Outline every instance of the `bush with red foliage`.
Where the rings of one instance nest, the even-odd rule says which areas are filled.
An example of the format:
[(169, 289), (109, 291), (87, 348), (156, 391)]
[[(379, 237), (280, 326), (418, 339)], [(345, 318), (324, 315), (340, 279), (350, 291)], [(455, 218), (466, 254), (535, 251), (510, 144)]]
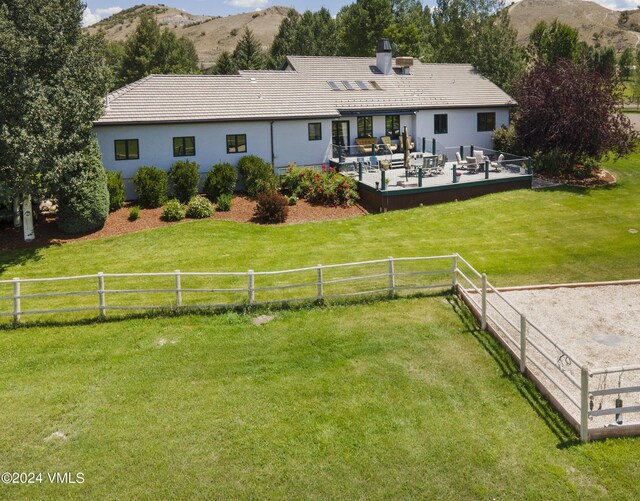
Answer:
[(284, 223), (288, 217), (289, 203), (288, 199), (275, 190), (272, 190), (266, 193), (258, 194), (257, 199), (257, 204), (254, 215), (259, 220), (268, 223)]
[[(553, 174), (570, 174), (576, 166), (592, 159), (599, 160), (610, 152), (618, 156), (630, 153), (635, 147), (638, 137), (629, 120), (620, 110), (623, 103), (621, 86), (614, 77), (601, 75), (573, 62), (562, 60), (550, 65), (540, 64), (532, 68), (517, 84), (515, 95), (519, 107), (515, 120), (515, 128), (520, 144), (528, 154), (545, 156), (552, 155), (563, 160), (555, 166)], [(545, 164), (538, 167), (544, 170)]]

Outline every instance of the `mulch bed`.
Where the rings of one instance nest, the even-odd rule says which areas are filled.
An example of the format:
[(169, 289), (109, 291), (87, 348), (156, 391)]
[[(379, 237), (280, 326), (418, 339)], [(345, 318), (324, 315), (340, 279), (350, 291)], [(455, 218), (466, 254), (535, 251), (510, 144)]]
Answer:
[[(36, 240), (28, 243), (24, 242), (22, 228), (15, 229), (10, 222), (0, 222), (0, 250), (35, 248), (77, 241), (89, 240), (120, 235), (147, 229), (183, 223), (194, 219), (185, 219), (179, 222), (166, 222), (161, 219), (162, 209), (140, 209), (140, 219), (133, 221), (128, 220), (130, 207), (135, 204), (127, 203), (123, 208), (110, 214), (105, 224), (100, 230), (86, 234), (70, 235), (63, 233), (56, 225), (54, 216), (41, 215), (35, 226)], [(358, 205), (345, 208), (339, 207), (335, 208), (313, 205), (301, 199), (295, 206), (290, 206), (288, 218), (285, 225), (339, 219), (363, 215), (368, 212)], [(255, 201), (243, 196), (234, 196), (231, 212), (217, 212), (209, 219), (234, 221), (241, 223), (259, 224), (254, 218)]]
[(556, 177), (547, 176), (542, 178), (544, 180), (556, 185), (564, 185), (588, 188), (594, 188), (608, 186), (616, 183), (616, 178), (611, 173), (604, 169), (599, 169), (594, 171), (592, 176), (584, 179), (579, 179), (568, 175)]

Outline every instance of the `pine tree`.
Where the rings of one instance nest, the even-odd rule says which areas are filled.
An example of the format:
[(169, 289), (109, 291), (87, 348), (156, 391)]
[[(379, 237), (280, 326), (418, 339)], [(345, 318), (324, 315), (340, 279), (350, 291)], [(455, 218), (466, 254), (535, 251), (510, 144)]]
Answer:
[(125, 43), (125, 55), (123, 59), (119, 74), (122, 81), (129, 83), (140, 79), (153, 72), (155, 68), (157, 58), (156, 53), (160, 44), (161, 32), (159, 26), (150, 13), (144, 13), (140, 18), (139, 24), (135, 31)]
[(209, 73), (221, 75), (231, 75), (237, 72), (232, 56), (228, 51), (224, 51), (219, 57), (215, 65)]
[(259, 69), (264, 69), (266, 66), (266, 57), (262, 50), (260, 43), (249, 28), (245, 28), (244, 36), (239, 41), (232, 55), (233, 66), (238, 70)]

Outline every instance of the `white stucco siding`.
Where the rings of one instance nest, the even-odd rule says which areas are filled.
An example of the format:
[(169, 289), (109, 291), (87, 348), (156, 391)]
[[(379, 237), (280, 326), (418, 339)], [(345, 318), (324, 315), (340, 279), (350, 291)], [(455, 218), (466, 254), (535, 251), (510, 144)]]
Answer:
[[(276, 168), (296, 163), (300, 166), (311, 165), (316, 165), (326, 162), (331, 152), (332, 128), (330, 119), (309, 119), (305, 120), (280, 121), (274, 122), (274, 163)], [(309, 140), (309, 123), (320, 123), (322, 136), (320, 140)]]
[[(423, 137), (427, 138), (427, 149), (430, 149), (432, 137), (443, 147), (454, 147), (473, 145), (478, 147), (493, 148), (492, 131), (478, 132), (477, 127), (477, 113), (496, 112), (496, 127), (509, 124), (509, 108), (473, 108), (466, 109), (421, 110), (416, 115), (416, 136), (421, 142)], [(448, 114), (448, 132), (444, 134), (434, 134), (434, 118), (435, 114)]]

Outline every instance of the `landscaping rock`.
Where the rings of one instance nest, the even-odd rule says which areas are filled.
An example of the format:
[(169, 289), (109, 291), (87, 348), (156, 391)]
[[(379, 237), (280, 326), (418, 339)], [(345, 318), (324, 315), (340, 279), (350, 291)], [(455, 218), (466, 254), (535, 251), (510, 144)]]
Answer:
[(274, 318), (273, 316), (265, 315), (261, 315), (253, 319), (252, 323), (255, 325), (260, 325), (265, 324), (273, 320)]

